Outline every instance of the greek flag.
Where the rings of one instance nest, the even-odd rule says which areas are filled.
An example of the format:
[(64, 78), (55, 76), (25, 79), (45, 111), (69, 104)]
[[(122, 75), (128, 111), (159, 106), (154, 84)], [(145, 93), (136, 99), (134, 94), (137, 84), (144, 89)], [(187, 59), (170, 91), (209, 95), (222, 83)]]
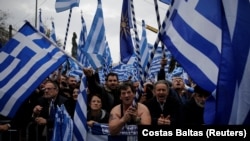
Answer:
[[(161, 65), (160, 63), (163, 56), (162, 49), (162, 47), (158, 46), (156, 49), (154, 57), (150, 66), (148, 79), (153, 80), (157, 80), (157, 78), (155, 78), (157, 75), (160, 69)], [(170, 79), (171, 81), (170, 77), (170, 74), (168, 73), (169, 65), (171, 57), (171, 54), (169, 50), (168, 49), (164, 49), (166, 58), (168, 61), (167, 65), (165, 67), (166, 79)], [(153, 46), (152, 44), (148, 44), (148, 46), (151, 52), (152, 48), (153, 50)]]
[(164, 21), (161, 28), (159, 36), (174, 57), (181, 65), (195, 82), (205, 89), (211, 92), (216, 89), (219, 68), (222, 39), (222, 32), (219, 24), (221, 23), (221, 15), (217, 13), (220, 11), (209, 8), (204, 8), (204, 5), (210, 5), (207, 7), (220, 7), (222, 1), (214, 0), (209, 1), (201, 0), (195, 0), (191, 1), (174, 1), (173, 5), (167, 13), (166, 19)]
[(75, 7), (79, 7), (80, 0), (56, 0), (55, 7), (56, 12), (59, 13), (57, 12), (62, 12), (72, 8)]
[(72, 141), (73, 133), (73, 122), (64, 105), (60, 105), (62, 106), (57, 106), (57, 109), (55, 114), (54, 127), (52, 141)]
[(73, 122), (74, 120), (73, 127), (73, 141), (86, 141), (87, 135), (87, 128), (88, 130), (87, 123), (87, 90), (86, 92), (87, 84), (86, 77), (83, 73), (81, 80), (80, 87), (80, 95), (79, 93), (78, 97), (75, 110), (74, 117)]
[(145, 21), (143, 19), (142, 22), (142, 33), (140, 43), (140, 48), (141, 62), (140, 62), (142, 67), (142, 71), (144, 72), (142, 72), (144, 75), (145, 80), (148, 74), (147, 73), (149, 72), (145, 72), (145, 69), (148, 63), (149, 53), (150, 50), (148, 46), (147, 36), (146, 29)]
[(68, 57), (67, 64), (68, 62), (67, 66), (68, 64), (68, 69), (66, 75), (67, 76), (72, 76), (76, 78), (78, 82), (79, 82), (81, 78), (83, 73), (82, 69), (73, 59), (69, 58)]
[[(250, 125), (250, 102), (249, 104), (250, 98), (250, 86), (249, 88), (250, 80), (250, 43), (249, 39), (250, 35), (250, 31), (249, 27), (250, 23), (250, 4), (249, 0), (234, 1), (230, 1), (222, 0), (227, 24), (223, 29), (223, 38), (224, 42), (222, 50), (221, 57), (222, 58), (220, 68), (218, 82), (217, 93), (210, 98), (207, 103), (205, 113), (205, 119), (208, 124), (219, 124), (242, 125)], [(227, 26), (229, 28), (224, 28)]]
[(110, 136), (107, 124), (100, 124), (96, 123), (98, 124), (94, 124), (92, 128), (89, 127), (88, 137), (86, 138), (90, 141), (97, 141), (95, 140), (102, 141), (137, 141), (138, 139), (137, 134), (138, 136), (138, 129), (137, 125), (125, 125), (122, 129), (119, 136)]
[(103, 16), (102, 5), (101, 0), (98, 0), (98, 6), (94, 17), (90, 31), (86, 41), (85, 45), (83, 49), (87, 54), (89, 61), (89, 62), (94, 70), (95, 69), (102, 67), (102, 64), (105, 64), (105, 53), (107, 45), (106, 37), (105, 32), (104, 20)]
[(68, 57), (54, 44), (47, 38), (33, 27), (31, 25), (29, 22), (26, 22), (19, 30), (15, 36), (11, 39), (9, 41), (0, 51), (0, 66), (1, 64), (0, 73), (0, 113), (5, 116), (13, 117), (20, 106), (27, 97), (41, 84), (43, 80), (47, 77), (63, 63)]
[(87, 29), (85, 21), (82, 15), (81, 14), (82, 29), (81, 29), (79, 41), (77, 51), (77, 60), (82, 63), (84, 67), (89, 67), (90, 65), (87, 57), (85, 52), (83, 50), (87, 37)]
[(42, 11), (40, 8), (39, 17), (39, 31), (44, 34), (46, 33), (45, 27), (42, 21)]
[(108, 42), (106, 42), (106, 47), (105, 51), (104, 56), (105, 63), (102, 68), (102, 72), (104, 73), (104, 77), (105, 79), (108, 73), (109, 73), (112, 66), (112, 61), (113, 63), (112, 59), (109, 47)]
[(162, 2), (166, 4), (170, 5), (172, 0), (159, 0)]
[(211, 97), (207, 100), (205, 108), (205, 114), (204, 116), (206, 124), (221, 124), (225, 125), (230, 124), (238, 125), (243, 124), (250, 124), (250, 103), (249, 105), (250, 98), (249, 94), (250, 90), (249, 86), (250, 82), (249, 76), (250, 68), (249, 54), (250, 44), (249, 38), (250, 30), (250, 7), (249, 0), (234, 1), (220, 0), (194, 0), (190, 1), (175, 1), (168, 12), (165, 20), (160, 31), (159, 37), (164, 43), (191, 78), (199, 85), (208, 91), (213, 92)]
[(55, 31), (55, 26), (53, 20), (52, 22), (51, 25), (52, 23), (52, 28), (50, 34), (50, 39), (56, 43), (57, 43), (57, 41)]
[(109, 42), (106, 42), (105, 55), (104, 53), (105, 63), (107, 67), (113, 66), (112, 65), (113, 61), (111, 55), (110, 49), (108, 43)]

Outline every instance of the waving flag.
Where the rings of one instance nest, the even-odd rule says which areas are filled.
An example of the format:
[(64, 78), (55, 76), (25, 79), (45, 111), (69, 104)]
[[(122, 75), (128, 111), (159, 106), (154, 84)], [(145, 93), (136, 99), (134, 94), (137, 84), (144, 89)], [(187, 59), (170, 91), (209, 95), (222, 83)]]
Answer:
[(67, 65), (68, 69), (66, 75), (69, 76), (74, 76), (78, 82), (79, 82), (82, 76), (83, 72), (81, 66), (78, 65), (73, 59), (69, 58), (68, 59), (67, 61), (68, 65), (67, 63), (68, 67)]
[[(149, 78), (147, 79), (157, 80), (157, 78), (156, 77), (160, 69), (161, 65), (160, 63), (163, 56), (162, 53), (163, 55), (162, 51), (162, 47), (158, 46), (156, 49), (154, 56), (154, 57), (150, 66), (150, 67), (148, 74), (149, 72)], [(170, 75), (169, 73), (168, 75), (169, 63), (171, 61), (168, 61), (168, 63), (165, 67), (166, 76), (167, 78), (165, 79), (171, 80)], [(168, 49), (164, 49), (166, 58), (168, 60), (172, 59), (171, 58), (171, 54), (169, 50)], [(153, 48), (153, 45), (152, 44), (148, 44), (148, 46), (150, 50), (151, 52)]]
[(53, 20), (52, 22), (52, 29), (50, 33), (50, 39), (56, 43), (57, 43), (56, 35), (55, 32), (55, 28)]
[[(249, 0), (234, 1), (220, 0), (212, 0), (208, 1), (204, 0), (194, 0), (192, 1), (174, 1), (173, 5), (168, 12), (159, 35), (160, 38), (168, 48), (172, 54), (194, 81), (196, 83), (213, 94), (207, 101), (205, 108), (205, 120), (206, 124), (250, 124), (250, 115), (249, 111), (250, 107), (249, 103), (250, 99), (249, 93), (250, 89), (248, 85), (250, 84), (249, 73), (250, 69), (249, 58), (249, 52), (250, 46), (249, 37), (250, 31), (249, 27), (250, 23), (250, 7)], [(212, 9), (208, 7), (214, 7)]]
[(170, 5), (172, 0), (159, 0), (162, 2), (166, 4)]
[(42, 11), (41, 13), (42, 10), (40, 8), (39, 17), (39, 31), (44, 34), (46, 33), (44, 23), (43, 25), (42, 18)]
[(150, 48), (149, 50), (147, 39), (146, 28), (145, 22), (146, 21), (142, 20), (142, 34), (140, 43), (140, 47), (141, 63), (140, 61), (142, 68), (142, 72), (143, 70), (142, 74), (144, 74), (144, 78), (146, 79), (147, 75), (148, 75), (146, 71), (145, 73), (145, 69), (146, 67), (148, 62), (149, 52)]
[(73, 122), (64, 105), (60, 105), (62, 106), (57, 106), (57, 109), (55, 114), (54, 127), (52, 141), (72, 141), (73, 133)]
[(27, 21), (20, 29), (17, 33), (0, 51), (0, 66), (1, 64), (0, 73), (0, 113), (5, 116), (11, 117), (12, 118), (22, 103), (42, 82), (47, 77), (63, 63), (67, 58), (67, 57), (57, 46), (47, 39), (44, 35), (39, 32)]
[[(167, 15), (170, 15), (165, 20), (160, 31), (159, 37), (169, 49), (171, 53), (174, 57), (188, 73), (192, 79), (202, 87), (207, 90), (211, 92), (216, 89), (218, 75), (218, 71), (220, 62), (220, 58), (222, 39), (222, 32), (220, 28), (221, 19), (221, 15), (219, 14), (217, 9), (213, 10), (208, 8), (204, 9), (202, 6), (205, 4), (210, 4), (214, 7), (215, 6), (220, 8), (221, 2), (217, 0), (212, 0), (206, 3), (204, 0), (196, 1), (174, 1), (174, 5), (170, 9)], [(210, 31), (204, 30), (204, 27)], [(192, 18), (189, 16), (192, 15)], [(203, 24), (196, 24), (201, 23)]]
[(86, 77), (83, 73), (81, 80), (80, 87), (80, 95), (79, 93), (78, 97), (75, 110), (74, 117), (73, 122), (74, 120), (73, 129), (73, 141), (86, 141), (87, 135), (87, 128), (88, 130), (87, 121), (87, 90), (86, 92), (87, 84)]
[(130, 30), (132, 27), (131, 13), (130, 6), (130, 0), (123, 0), (122, 11), (121, 15), (120, 28), (120, 53), (121, 59), (120, 61), (125, 64), (127, 64), (130, 58), (133, 56), (134, 52), (134, 48), (132, 39)]
[(103, 15), (102, 6), (101, 0), (98, 0), (98, 6), (94, 17), (90, 31), (86, 41), (85, 45), (83, 49), (87, 54), (89, 61), (90, 65), (91, 63), (92, 68), (96, 69), (102, 66), (102, 64), (105, 64), (105, 53), (107, 45), (106, 43), (106, 39), (104, 21)]
[(83, 49), (86, 42), (87, 36), (87, 30), (85, 21), (82, 15), (81, 16), (82, 27), (81, 31), (78, 45), (77, 52), (77, 60), (82, 63), (84, 67), (89, 67), (90, 65), (87, 57), (86, 54)]
[(55, 7), (57, 13), (60, 12), (61, 12), (65, 11), (74, 7), (79, 7), (80, 0), (56, 0)]
[[(206, 108), (205, 118), (208, 123), (217, 124), (245, 125), (250, 125), (250, 94), (249, 96), (250, 90), (249, 86), (250, 82), (250, 40), (249, 42), (250, 32), (249, 26), (250, 24), (250, 5), (249, 0), (234, 1), (230, 1), (222, 0), (227, 23), (229, 31), (224, 26), (223, 31), (225, 32), (223, 35), (224, 45), (222, 49), (222, 59), (220, 67), (219, 75), (217, 92), (215, 96), (210, 98), (207, 103)], [(214, 115), (211, 116), (211, 111), (214, 111)], [(214, 109), (211, 108), (214, 107)]]
[(105, 59), (105, 63), (108, 67), (112, 66), (113, 61), (111, 55), (110, 49), (107, 41), (106, 43), (105, 53), (104, 57)]
[(104, 56), (105, 64), (103, 66), (104, 77), (106, 78), (106, 76), (110, 71), (111, 66), (112, 68), (112, 61), (113, 63), (112, 59), (109, 47), (108, 42), (106, 42), (106, 46)]
[(90, 141), (97, 141), (95, 140), (102, 141), (137, 141), (138, 139), (138, 129), (137, 125), (127, 125), (126, 128), (122, 128), (120, 134), (122, 136), (110, 136), (109, 129), (107, 124), (102, 124), (96, 123), (98, 124), (94, 124), (89, 130), (87, 139)]

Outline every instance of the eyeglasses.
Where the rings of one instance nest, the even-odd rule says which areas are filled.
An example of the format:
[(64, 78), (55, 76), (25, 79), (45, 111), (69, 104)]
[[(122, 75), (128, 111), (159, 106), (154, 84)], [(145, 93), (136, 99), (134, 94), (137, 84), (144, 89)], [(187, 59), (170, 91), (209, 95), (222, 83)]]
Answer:
[(44, 88), (43, 90), (45, 91), (46, 90), (51, 91), (49, 90), (55, 89), (57, 88)]

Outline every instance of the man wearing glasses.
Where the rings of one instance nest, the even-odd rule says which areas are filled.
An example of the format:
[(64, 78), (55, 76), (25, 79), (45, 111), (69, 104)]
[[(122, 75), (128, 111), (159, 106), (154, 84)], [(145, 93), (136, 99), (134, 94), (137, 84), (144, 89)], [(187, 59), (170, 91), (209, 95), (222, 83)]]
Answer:
[(59, 87), (57, 83), (53, 81), (49, 80), (45, 82), (44, 89), (44, 93), (42, 97), (38, 99), (38, 103), (33, 109), (33, 114), (34, 122), (37, 124), (38, 128), (38, 137), (39, 141), (48, 140), (50, 140), (51, 136), (53, 132), (54, 122), (54, 117), (55, 111), (54, 111), (57, 105), (59, 106), (67, 102), (67, 98), (59, 94)]

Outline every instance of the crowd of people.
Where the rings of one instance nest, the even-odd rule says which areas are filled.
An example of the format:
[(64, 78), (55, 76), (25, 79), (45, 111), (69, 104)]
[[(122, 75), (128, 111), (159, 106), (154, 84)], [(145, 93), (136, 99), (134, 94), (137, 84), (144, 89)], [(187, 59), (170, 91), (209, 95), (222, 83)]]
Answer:
[[(165, 80), (164, 71), (164, 65), (167, 65), (163, 60), (161, 70), (159, 70), (158, 80), (155, 82), (145, 82), (143, 86), (143, 91), (138, 99), (136, 99), (136, 95), (139, 91), (138, 82), (132, 82), (131, 80), (120, 82), (117, 74), (112, 72), (108, 74), (105, 79), (105, 84), (101, 84), (95, 72), (89, 68), (83, 69), (83, 73), (86, 75), (87, 81), (87, 96), (88, 100), (87, 111), (87, 126), (92, 127), (94, 123), (104, 123), (109, 125), (109, 131), (111, 135), (119, 135), (120, 132), (123, 126), (128, 125), (175, 125), (204, 125), (203, 116), (204, 106), (206, 98), (211, 94), (194, 83), (188, 85), (194, 89), (194, 92), (187, 91), (185, 82), (182, 77), (176, 76), (171, 79), (173, 80)], [(21, 106), (13, 119), (9, 119), (3, 116), (0, 117), (1, 121), (5, 121), (0, 123), (0, 138), (5, 138), (4, 132), (6, 132), (10, 129), (18, 129), (18, 138), (22, 141), (26, 140), (33, 141), (49, 141), (52, 136), (55, 116), (54, 115), (56, 106), (63, 104), (66, 108), (73, 120), (77, 97), (79, 93), (80, 82), (75, 77), (71, 76), (61, 75), (54, 78), (53, 74), (45, 80), (40, 85)]]

